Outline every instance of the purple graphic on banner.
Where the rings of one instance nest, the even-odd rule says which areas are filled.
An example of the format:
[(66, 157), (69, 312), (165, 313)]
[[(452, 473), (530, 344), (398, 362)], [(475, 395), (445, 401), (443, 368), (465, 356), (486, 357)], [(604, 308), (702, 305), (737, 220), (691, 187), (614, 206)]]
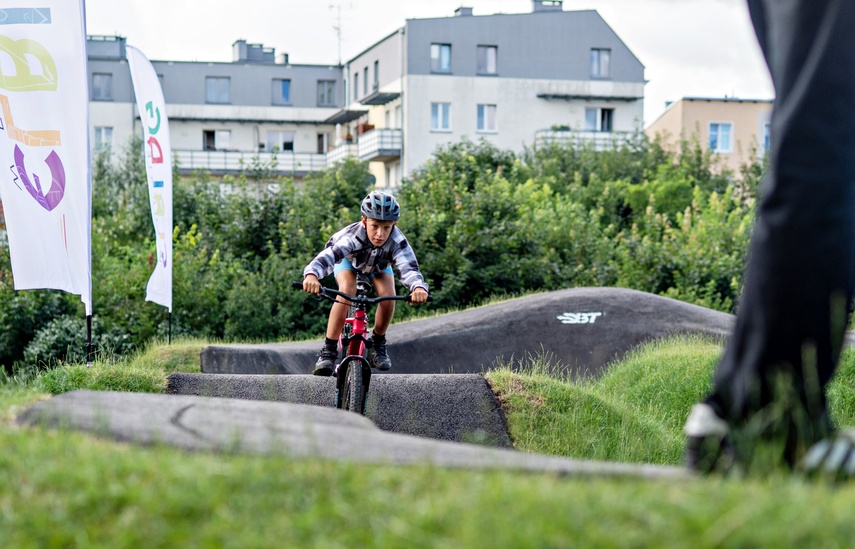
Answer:
[(22, 182), (27, 190), (39, 204), (48, 211), (52, 211), (62, 200), (65, 192), (65, 171), (61, 160), (55, 151), (51, 151), (45, 160), (50, 170), (52, 179), (50, 188), (46, 194), (43, 192), (38, 175), (33, 174), (34, 185), (30, 180), (24, 165), (24, 154), (16, 144), (14, 152), (15, 165)]

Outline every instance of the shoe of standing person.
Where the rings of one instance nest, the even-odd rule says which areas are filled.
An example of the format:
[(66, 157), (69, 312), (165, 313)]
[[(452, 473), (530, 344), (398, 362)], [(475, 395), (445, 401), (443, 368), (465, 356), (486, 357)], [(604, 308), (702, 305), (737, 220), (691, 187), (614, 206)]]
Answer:
[(710, 405), (704, 403), (694, 404), (684, 428), (684, 432), (686, 436), (685, 459), (686, 466), (699, 473), (726, 472), (733, 464), (735, 453), (729, 439), (730, 427), (726, 421), (719, 416)]

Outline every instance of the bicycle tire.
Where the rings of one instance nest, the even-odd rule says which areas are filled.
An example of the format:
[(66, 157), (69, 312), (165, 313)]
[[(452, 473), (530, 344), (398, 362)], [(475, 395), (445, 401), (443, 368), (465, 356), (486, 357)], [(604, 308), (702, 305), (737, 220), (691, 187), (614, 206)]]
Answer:
[(364, 390), (362, 365), (360, 361), (352, 359), (346, 364), (345, 377), (342, 384), (342, 389), (343, 393), (341, 397), (342, 408), (351, 411), (360, 415), (364, 413), (364, 403), (365, 397)]

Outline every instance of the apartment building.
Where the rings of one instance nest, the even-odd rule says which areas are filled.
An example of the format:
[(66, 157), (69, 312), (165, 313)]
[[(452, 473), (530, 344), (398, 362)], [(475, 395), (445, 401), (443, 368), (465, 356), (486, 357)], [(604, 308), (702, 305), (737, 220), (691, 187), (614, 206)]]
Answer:
[(702, 147), (718, 156), (723, 166), (737, 173), (741, 166), (763, 157), (770, 148), (769, 126), (773, 101), (757, 99), (685, 97), (669, 105), (663, 113), (645, 129), (645, 133), (652, 140), (657, 134), (675, 149), (681, 139), (697, 138)]
[(595, 10), (563, 11), (561, 2), (533, 0), (531, 13), (517, 14), (474, 15), (472, 8), (458, 8), (453, 17), (407, 20), (402, 28), (382, 39), (346, 63), (347, 106), (329, 121), (340, 124), (337, 146), (352, 149), (351, 138), (356, 142), (356, 154), (367, 162), (379, 185), (397, 187), (404, 175), (422, 165), (440, 145), (467, 137), (474, 140), (484, 138), (501, 148), (515, 150), (547, 141), (589, 139), (604, 143), (642, 131), (643, 121), (644, 66)]
[[(588, 139), (604, 143), (642, 131), (644, 67), (595, 10), (564, 11), (560, 0), (533, 0), (531, 13), (474, 15), (472, 8), (461, 7), (450, 17), (407, 20), (403, 27), (379, 40), (343, 65), (298, 65), (264, 45), (235, 41), (232, 62), (152, 61), (166, 99), (173, 153), (183, 174), (202, 167), (216, 174), (234, 173), (257, 158), (264, 162), (276, 155), (278, 173), (299, 178), (350, 156), (367, 162), (379, 186), (397, 187), (406, 174), (424, 163), (439, 145), (468, 137), (475, 140), (483, 137), (499, 147), (516, 150), (543, 142)], [(121, 147), (134, 132), (141, 133), (122, 37), (92, 37), (88, 39), (89, 71), (91, 94), (91, 141), (94, 147)]]
[[(234, 173), (251, 164), (255, 158), (268, 163), (275, 152), (278, 172), (299, 177), (326, 167), (334, 126), (324, 121), (343, 106), (343, 74), (340, 65), (302, 65), (290, 63), (287, 54), (276, 56), (274, 49), (240, 40), (233, 43), (233, 62), (151, 61), (159, 78), (167, 106), (173, 155), (183, 173), (205, 168), (216, 174)], [(124, 146), (133, 134), (142, 132), (125, 51), (125, 38), (91, 36), (87, 39), (90, 92), (90, 141), (95, 148)]]

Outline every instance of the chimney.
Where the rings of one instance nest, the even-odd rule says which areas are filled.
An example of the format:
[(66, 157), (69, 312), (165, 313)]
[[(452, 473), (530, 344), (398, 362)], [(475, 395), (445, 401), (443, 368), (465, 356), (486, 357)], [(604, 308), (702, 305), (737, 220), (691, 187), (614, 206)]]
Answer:
[(289, 63), (289, 54), (284, 52), (282, 52), (278, 54), (277, 59), (277, 63), (279, 64), (288, 65)]
[(469, 7), (463, 7), (461, 6), (455, 10), (455, 16), (461, 17), (462, 16), (472, 16), (473, 14), (473, 8)]
[(261, 44), (251, 44), (240, 38), (233, 43), (233, 62), (274, 63), (275, 53), (275, 48), (266, 48)]
[(562, 0), (533, 0), (532, 5), (532, 12), (541, 12), (562, 11)]

